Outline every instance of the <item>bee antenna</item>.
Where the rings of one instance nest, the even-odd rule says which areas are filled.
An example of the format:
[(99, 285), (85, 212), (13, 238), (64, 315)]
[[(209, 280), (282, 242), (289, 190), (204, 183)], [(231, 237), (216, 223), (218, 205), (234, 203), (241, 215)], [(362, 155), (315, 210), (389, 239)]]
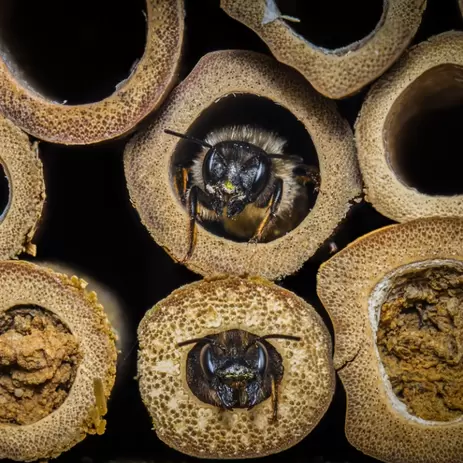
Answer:
[(275, 339), (284, 339), (289, 340), (300, 341), (301, 339), (300, 337), (296, 336), (287, 335), (281, 334), (268, 334), (270, 335), (265, 335), (258, 338), (258, 340)]
[(268, 339), (283, 339), (299, 341), (302, 339), (300, 337), (288, 335), (278, 334), (268, 334), (270, 335), (266, 335), (259, 337), (247, 346), (246, 351), (256, 343), (256, 342)]
[(205, 337), (201, 338), (197, 338), (184, 341), (181, 342), (176, 345), (179, 347), (183, 347), (183, 346), (195, 343), (204, 342), (213, 342), (213, 340), (209, 338)]
[(222, 350), (226, 350), (219, 344), (218, 344), (216, 340), (211, 338), (205, 337), (201, 338), (197, 338), (184, 341), (181, 342), (177, 344), (177, 347), (182, 347), (191, 344), (203, 342), (209, 343), (214, 346), (217, 347)]
[(170, 135), (176, 136), (176, 137), (184, 139), (204, 147), (208, 148), (212, 148), (212, 145), (204, 141), (197, 138), (191, 136), (166, 129), (164, 132)]

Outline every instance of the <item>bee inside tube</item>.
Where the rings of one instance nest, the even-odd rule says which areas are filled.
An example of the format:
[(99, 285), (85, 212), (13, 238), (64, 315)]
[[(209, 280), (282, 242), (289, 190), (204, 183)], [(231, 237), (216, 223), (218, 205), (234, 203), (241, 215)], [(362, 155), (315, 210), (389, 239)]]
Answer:
[(247, 94), (239, 94), (225, 97), (211, 107), (197, 120), (185, 135), (166, 128), (165, 133), (183, 139), (173, 159), (173, 174), (176, 190), (189, 215), (189, 248), (184, 260), (188, 260), (193, 254), (196, 238), (196, 227), (199, 222), (214, 233), (236, 241), (246, 241), (253, 243), (272, 241), (295, 228), (304, 218), (314, 205), (320, 184), (320, 177), (316, 152), (311, 139), (300, 122), (284, 108), (265, 98)]

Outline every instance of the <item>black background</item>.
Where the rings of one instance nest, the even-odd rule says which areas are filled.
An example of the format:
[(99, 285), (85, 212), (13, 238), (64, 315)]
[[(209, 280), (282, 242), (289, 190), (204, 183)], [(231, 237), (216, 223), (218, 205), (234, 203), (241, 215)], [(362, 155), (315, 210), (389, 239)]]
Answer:
[[(133, 334), (145, 311), (177, 287), (200, 278), (173, 261), (150, 237), (130, 204), (124, 178), (122, 157), (126, 139), (87, 147), (67, 147), (41, 142), (40, 155), (44, 165), (47, 195), (46, 211), (36, 241), (38, 252), (36, 258), (20, 256), (29, 260), (57, 260), (76, 268), (108, 286), (120, 298), (129, 317), (127, 329)], [(28, 2), (17, 0), (27, 27), (15, 26), (9, 32), (24, 56), (35, 57), (29, 71), (47, 87), (47, 92), (71, 103), (92, 101), (109, 95), (143, 49), (139, 39), (144, 35), (143, 2), (131, 0), (111, 2), (112, 7), (120, 12), (108, 15), (109, 2), (100, 0), (74, 2), (61, 0), (61, 4), (72, 5), (72, 15), (53, 7), (57, 1), (32, 2), (41, 8), (28, 8)], [(123, 365), (127, 372), (118, 383), (110, 401), (107, 430), (104, 436), (91, 436), (58, 459), (61, 463), (117, 460), (188, 461), (195, 460), (168, 448), (158, 440), (151, 428), (150, 419), (140, 399), (136, 380), (136, 346), (122, 354)], [(254, 33), (222, 13), (217, 0), (187, 0), (186, 44), (181, 77), (188, 73), (202, 55), (213, 50), (237, 48), (254, 50), (269, 54), (267, 48)], [(362, 454), (349, 445), (344, 435), (345, 393), (338, 379), (336, 395), (326, 415), (312, 433), (298, 445), (283, 453), (264, 459), (268, 461), (341, 462), (363, 462), (376, 461)], [(311, 38), (322, 43), (334, 35), (333, 43), (349, 42), (351, 32), (377, 17), (373, 9), (370, 16), (358, 13), (347, 20), (333, 8), (328, 11), (319, 11)], [(436, 33), (462, 28), (463, 23), (455, 0), (429, 0), (422, 24), (413, 43), (419, 42)], [(339, 248), (369, 231), (392, 222), (376, 212), (368, 204), (360, 204), (354, 208), (345, 224), (334, 239)], [(320, 263), (328, 257), (327, 249), (322, 249), (298, 274), (285, 279), (281, 284), (304, 298), (320, 311), (331, 331), (331, 324), (315, 293), (315, 276)], [(338, 102), (339, 109), (352, 126), (365, 95), (363, 91), (354, 97)], [(83, 46), (75, 34), (76, 30), (93, 32), (85, 54), (79, 47)], [(45, 35), (37, 45), (37, 34)]]

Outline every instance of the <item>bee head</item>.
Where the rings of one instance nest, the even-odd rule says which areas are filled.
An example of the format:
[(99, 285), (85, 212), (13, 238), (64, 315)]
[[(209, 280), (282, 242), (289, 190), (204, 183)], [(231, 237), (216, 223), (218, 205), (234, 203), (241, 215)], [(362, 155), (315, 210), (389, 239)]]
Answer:
[(221, 346), (216, 343), (206, 343), (203, 347), (200, 354), (200, 362), (201, 368), (205, 376), (210, 380), (215, 376), (222, 382), (232, 387), (242, 386), (248, 382), (265, 375), (268, 367), (268, 353), (266, 348), (262, 342), (257, 340), (247, 346), (237, 346), (231, 345), (225, 346)]
[[(220, 206), (227, 205), (227, 216), (231, 218), (239, 214), (247, 204), (254, 202), (266, 187), (270, 179), (272, 163), (265, 151), (258, 147), (249, 143), (240, 141), (224, 141), (210, 147), (204, 158), (202, 169), (203, 178), (206, 190), (212, 195), (216, 197)], [(220, 211), (215, 211), (221, 216), (223, 207), (219, 207)]]
[(188, 355), (187, 366), (187, 371), (190, 376), (187, 380), (195, 395), (207, 403), (227, 408), (234, 407), (248, 408), (257, 404), (271, 396), (273, 378), (280, 382), (283, 374), (282, 358), (273, 345), (266, 341), (271, 338), (293, 340), (300, 341), (299, 337), (290, 335), (274, 334), (260, 336), (238, 329), (232, 329), (204, 337), (180, 342), (177, 346), (195, 345)]

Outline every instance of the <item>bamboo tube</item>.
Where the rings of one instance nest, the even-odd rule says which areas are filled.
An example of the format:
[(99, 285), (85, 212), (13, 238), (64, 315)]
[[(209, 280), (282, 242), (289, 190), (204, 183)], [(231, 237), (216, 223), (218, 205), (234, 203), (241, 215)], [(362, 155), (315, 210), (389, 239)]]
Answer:
[(365, 185), (366, 199), (382, 214), (398, 222), (402, 222), (425, 216), (463, 216), (463, 190), (458, 166), (461, 158), (457, 146), (460, 135), (459, 124), (461, 117), (459, 106), (463, 98), (463, 32), (448, 32), (436, 36), (412, 49), (386, 74), (373, 86), (364, 103), (356, 124), (355, 133), (360, 166)]
[(20, 261), (5, 261), (0, 263), (0, 315), (2, 320), (0, 335), (0, 349), (2, 353), (2, 385), (0, 392), (7, 407), (3, 406), (0, 419), (0, 459), (6, 458), (19, 461), (28, 461), (54, 458), (83, 440), (87, 434), (103, 434), (105, 426), (106, 403), (114, 383), (116, 370), (116, 351), (113, 332), (101, 305), (97, 301), (95, 294), (85, 291), (85, 282), (76, 277), (69, 277), (29, 263)]
[[(138, 377), (142, 399), (152, 418), (157, 436), (168, 445), (186, 454), (203, 458), (223, 458), (228, 459), (261, 457), (279, 452), (293, 446), (311, 432), (325, 413), (333, 396), (335, 381), (331, 360), (331, 339), (322, 319), (310, 305), (289, 291), (262, 279), (229, 278), (206, 280), (181, 287), (146, 313), (138, 329), (139, 346)], [(281, 382), (276, 382), (274, 388), (278, 403), (276, 421), (270, 396), (250, 409), (235, 407), (231, 410), (225, 410), (199, 399), (194, 389), (202, 374), (196, 367), (191, 353), (198, 348), (193, 345), (179, 347), (177, 343), (206, 336), (210, 337), (236, 328), (258, 336), (273, 334), (296, 336), (301, 340), (269, 339), (267, 349), (269, 360), (262, 382), (267, 385), (268, 375), (273, 371), (271, 349), (275, 349), (281, 357), (284, 370)]]
[[(295, 68), (321, 93), (331, 98), (344, 98), (357, 92), (384, 72), (402, 53), (416, 33), (426, 4), (426, 0), (384, 0), (382, 16), (373, 31), (362, 39), (344, 47), (331, 50), (314, 45), (293, 29), (294, 24), (293, 19), (304, 24), (304, 17), (291, 19), (284, 15), (278, 6), (283, 10), (286, 3), (273, 0), (221, 0), (221, 7), (231, 16), (249, 27), (260, 36), (278, 60)], [(330, 28), (329, 19), (325, 27)], [(300, 6), (301, 10), (308, 8)]]
[(175, 83), (179, 66), (184, 32), (184, 11), (183, 0), (146, 0), (147, 31), (145, 52), (129, 77), (118, 85), (113, 94), (97, 102), (79, 105), (65, 105), (45, 97), (36, 91), (15, 63), (15, 57), (6, 48), (0, 55), (0, 111), (20, 128), (36, 137), (50, 142), (66, 144), (89, 144), (111, 139), (127, 134), (137, 124), (160, 105)]
[(35, 256), (35, 246), (32, 241), (41, 216), (45, 198), (45, 189), (42, 164), (38, 156), (38, 144), (31, 144), (26, 134), (17, 128), (8, 120), (0, 116), (0, 161), (4, 169), (8, 183), (9, 197), (7, 205), (0, 217), (0, 259), (5, 260), (13, 258), (24, 251)]
[(385, 462), (420, 463), (463, 462), (463, 410), (460, 401), (462, 387), (461, 373), (463, 366), (460, 356), (454, 356), (453, 343), (460, 346), (463, 327), (461, 312), (463, 281), (463, 220), (459, 218), (425, 218), (380, 229), (358, 239), (322, 265), (319, 272), (317, 291), (332, 320), (335, 332), (335, 349), (334, 362), (347, 394), (346, 436), (352, 445), (366, 454)]
[[(204, 56), (188, 77), (175, 89), (151, 125), (128, 143), (124, 155), (125, 174), (131, 199), (143, 222), (152, 236), (175, 260), (182, 261), (187, 253), (189, 244), (188, 226), (189, 218), (173, 183), (174, 165), (183, 156), (182, 146), (177, 138), (164, 133), (165, 128), (202, 137), (210, 130), (245, 122), (252, 125), (270, 124), (268, 130), (281, 131), (287, 119), (287, 136), (289, 140), (298, 133), (297, 153), (304, 157), (313, 152), (312, 162), (320, 165), (321, 185), (312, 210), (301, 217), (301, 222), (274, 240), (253, 244), (226, 238), (215, 233), (203, 223), (198, 226), (196, 247), (190, 259), (185, 262), (188, 268), (201, 274), (259, 275), (269, 279), (276, 279), (292, 273), (299, 269), (333, 233), (351, 207), (351, 202), (360, 192), (360, 183), (351, 131), (347, 123), (338, 114), (333, 104), (316, 93), (297, 73), (270, 58), (252, 52), (238, 51), (219, 51)], [(288, 222), (300, 212), (294, 208)]]

